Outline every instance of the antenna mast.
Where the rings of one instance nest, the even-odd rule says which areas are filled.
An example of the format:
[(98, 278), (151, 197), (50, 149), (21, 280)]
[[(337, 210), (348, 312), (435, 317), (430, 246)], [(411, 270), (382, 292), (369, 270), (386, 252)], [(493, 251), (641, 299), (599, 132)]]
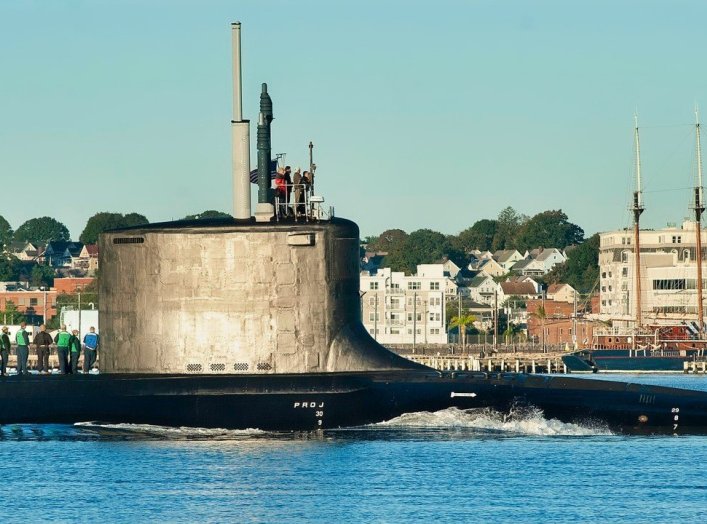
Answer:
[[(642, 199), (641, 178), (640, 147), (638, 123), (637, 114), (634, 115), (635, 129), (634, 133), (636, 156), (635, 160), (636, 166), (636, 189), (633, 194), (633, 200), (632, 207), (634, 227), (634, 248), (635, 270), (635, 313), (636, 329), (640, 329), (642, 323), (641, 306), (641, 287), (640, 264), (640, 217), (644, 210)], [(636, 335), (634, 331), (633, 342), (633, 348), (636, 349)]]
[(696, 145), (697, 163), (698, 183), (694, 190), (694, 204), (693, 209), (695, 214), (696, 228), (696, 254), (697, 276), (696, 288), (697, 292), (697, 304), (699, 337), (702, 338), (703, 326), (703, 298), (702, 265), (701, 223), (701, 217), (705, 209), (703, 198), (702, 166), (700, 136), (700, 126), (698, 108), (695, 109), (696, 123)]

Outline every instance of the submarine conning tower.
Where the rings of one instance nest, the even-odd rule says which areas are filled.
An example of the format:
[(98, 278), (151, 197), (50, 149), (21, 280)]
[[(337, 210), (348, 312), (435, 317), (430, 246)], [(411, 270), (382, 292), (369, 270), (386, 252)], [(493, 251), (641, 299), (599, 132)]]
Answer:
[(100, 317), (101, 321), (101, 372), (108, 373), (208, 374), (259, 373), (263, 374), (380, 371), (424, 368), (378, 345), (361, 324), (359, 285), (359, 226), (348, 220), (310, 213), (307, 221), (277, 220), (265, 196), (271, 180), (264, 168), (270, 154), (270, 125), (273, 107), (269, 96), (262, 97), (259, 124), (259, 201), (256, 210), (257, 221), (250, 218), (250, 196), (238, 193), (250, 189), (249, 121), (242, 119), (240, 93), (240, 22), (233, 27), (234, 71), (233, 162), (234, 218), (168, 222), (110, 231), (101, 235)]

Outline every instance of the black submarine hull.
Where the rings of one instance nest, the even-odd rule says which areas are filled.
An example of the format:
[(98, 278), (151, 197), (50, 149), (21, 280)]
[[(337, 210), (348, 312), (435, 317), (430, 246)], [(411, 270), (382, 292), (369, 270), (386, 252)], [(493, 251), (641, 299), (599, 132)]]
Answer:
[(141, 375), (103, 374), (93, 375), (13, 376), (0, 378), (0, 423), (72, 423), (89, 421), (237, 429), (253, 428), (278, 431), (305, 431), (355, 426), (385, 421), (405, 413), (439, 410), (454, 406), (460, 409), (490, 408), (506, 414), (528, 406), (541, 409), (546, 417), (572, 423), (602, 425), (623, 433), (707, 433), (707, 392), (606, 381), (522, 374), (442, 373), (430, 370), (380, 372), (274, 375)]

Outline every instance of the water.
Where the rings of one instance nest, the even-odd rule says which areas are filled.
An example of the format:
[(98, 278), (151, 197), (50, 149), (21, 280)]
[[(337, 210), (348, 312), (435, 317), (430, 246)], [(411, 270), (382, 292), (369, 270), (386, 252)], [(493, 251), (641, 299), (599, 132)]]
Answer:
[[(229, 431), (130, 425), (8, 425), (0, 427), (0, 456), (3, 503), (0, 513), (3, 522), (63, 521), (152, 522), (485, 522), (707, 522), (707, 476), (703, 465), (707, 452), (707, 436), (629, 437), (614, 435), (604, 427), (583, 427), (543, 418), (538, 411), (525, 412), (509, 420), (487, 411), (466, 412), (450, 409), (435, 413), (411, 414), (373, 426), (314, 434), (268, 433), (256, 430)], [(605, 377), (707, 390), (707, 377), (676, 375), (648, 377)]]

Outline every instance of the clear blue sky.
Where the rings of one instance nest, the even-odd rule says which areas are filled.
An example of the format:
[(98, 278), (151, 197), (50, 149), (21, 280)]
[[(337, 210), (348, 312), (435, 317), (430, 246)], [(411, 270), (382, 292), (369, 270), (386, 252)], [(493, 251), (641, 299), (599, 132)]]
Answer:
[(286, 152), (288, 164), (305, 166), (308, 141), (314, 141), (319, 188), (339, 214), (358, 221), (363, 236), (394, 226), (410, 230), (426, 227), (454, 234), (481, 218), (494, 218), (507, 204), (528, 215), (560, 207), (588, 233), (629, 225), (627, 208), (632, 174), (632, 114), (637, 107), (641, 124), (647, 228), (684, 218), (694, 176), (693, 107), (698, 102), (707, 116), (707, 68), (705, 61), (707, 1), (547, 1), (513, 0), (359, 1), (342, 5), (332, 1), (40, 0), (1, 0), (0, 5), (0, 212), (16, 228), (28, 218), (50, 214), (63, 221), (77, 238), (89, 216), (98, 211), (139, 212), (157, 222), (212, 208), (230, 211), (230, 21), (243, 22), (245, 116), (255, 122), (260, 82), (267, 82), (274, 101), (273, 152)]

